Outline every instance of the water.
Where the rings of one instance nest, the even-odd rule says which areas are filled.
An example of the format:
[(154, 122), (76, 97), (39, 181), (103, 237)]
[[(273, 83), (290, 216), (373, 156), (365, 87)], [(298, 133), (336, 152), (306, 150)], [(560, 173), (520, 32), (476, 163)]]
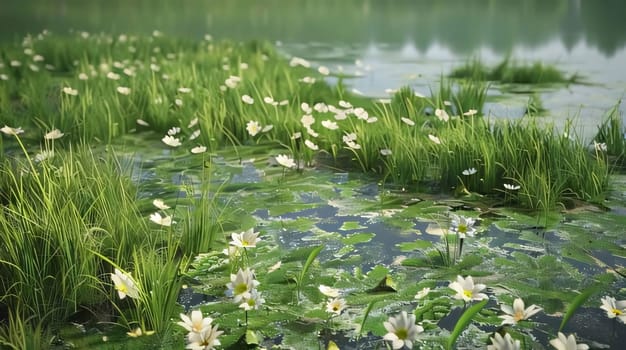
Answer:
[[(472, 57), (480, 57), (486, 64), (495, 64), (508, 55), (523, 62), (541, 61), (556, 66), (568, 74), (581, 74), (588, 83), (541, 90), (540, 97), (549, 111), (546, 119), (560, 126), (569, 118), (577, 121), (582, 136), (591, 139), (604, 112), (625, 96), (626, 87), (626, 23), (621, 17), (626, 11), (626, 3), (622, 1), (569, 0), (539, 1), (466, 1), (462, 0), (430, 1), (318, 0), (273, 0), (260, 2), (251, 0), (188, 0), (175, 4), (166, 0), (123, 1), (71, 0), (60, 1), (34, 0), (15, 1), (0, 0), (0, 39), (9, 40), (46, 29), (65, 34), (68, 30), (100, 32), (148, 34), (157, 29), (165, 34), (201, 40), (207, 33), (216, 39), (239, 40), (268, 40), (277, 44), (287, 56), (295, 55), (313, 61), (315, 66), (324, 64), (334, 71), (341, 70), (361, 75), (348, 81), (351, 88), (373, 98), (389, 97), (384, 91), (408, 85), (424, 95), (435, 89), (440, 77)], [(505, 99), (487, 105), (486, 113), (501, 118), (521, 118), (528, 99), (527, 95), (504, 93)], [(491, 95), (501, 95), (499, 87), (493, 86)], [(621, 104), (622, 116), (626, 108)]]

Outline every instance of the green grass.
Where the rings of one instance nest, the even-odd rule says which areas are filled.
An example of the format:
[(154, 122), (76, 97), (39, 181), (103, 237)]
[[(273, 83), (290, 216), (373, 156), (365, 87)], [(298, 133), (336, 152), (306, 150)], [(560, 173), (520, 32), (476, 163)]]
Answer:
[(497, 82), (505, 84), (565, 84), (576, 83), (580, 81), (580, 77), (575, 74), (568, 77), (564, 73), (553, 66), (538, 62), (527, 64), (516, 62), (507, 56), (503, 61), (492, 67), (488, 67), (478, 59), (471, 60), (464, 65), (456, 68), (450, 73), (450, 78)]

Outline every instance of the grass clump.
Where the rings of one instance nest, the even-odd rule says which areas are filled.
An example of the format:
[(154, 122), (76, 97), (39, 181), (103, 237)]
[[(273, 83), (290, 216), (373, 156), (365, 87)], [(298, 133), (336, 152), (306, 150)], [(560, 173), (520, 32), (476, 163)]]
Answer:
[(462, 66), (455, 68), (450, 74), (450, 78), (497, 82), (505, 84), (568, 84), (578, 82), (580, 78), (575, 74), (569, 77), (555, 67), (539, 62), (535, 62), (531, 64), (520, 64), (507, 57), (501, 62), (493, 67), (489, 67), (484, 64), (478, 59), (474, 59)]

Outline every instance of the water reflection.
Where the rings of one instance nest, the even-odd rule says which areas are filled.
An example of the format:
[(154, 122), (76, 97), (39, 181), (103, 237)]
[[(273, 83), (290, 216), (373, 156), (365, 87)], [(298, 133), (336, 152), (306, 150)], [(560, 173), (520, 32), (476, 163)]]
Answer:
[(366, 47), (369, 42), (387, 43), (395, 47), (401, 47), (410, 41), (422, 53), (435, 45), (442, 45), (459, 55), (472, 54), (476, 49), (486, 47), (500, 54), (506, 54), (516, 46), (539, 47), (557, 38), (568, 51), (582, 43), (594, 48), (609, 58), (626, 45), (626, 23), (621, 17), (626, 11), (626, 2), (618, 0), (603, 1), (587, 0), (522, 1), (510, 0), (501, 1), (483, 0), (414, 1), (410, 0), (383, 1), (371, 0), (269, 0), (260, 2), (252, 0), (190, 0), (179, 2), (164, 0), (115, 0), (103, 2), (96, 0), (67, 0), (63, 1), (31, 0), (16, 1), (0, 0), (0, 36), (4, 39), (46, 29), (64, 33), (67, 29), (140, 33), (148, 33), (157, 28), (167, 33), (189, 37), (200, 37), (208, 32), (216, 37), (242, 40), (259, 39), (279, 40), (287, 43), (320, 42), (343, 45), (350, 44)]

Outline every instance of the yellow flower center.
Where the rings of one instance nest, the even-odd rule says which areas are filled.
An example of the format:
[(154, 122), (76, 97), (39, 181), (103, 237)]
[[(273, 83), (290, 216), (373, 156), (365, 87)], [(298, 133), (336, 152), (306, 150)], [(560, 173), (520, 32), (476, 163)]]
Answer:
[(332, 310), (336, 312), (337, 311), (339, 310), (339, 307), (336, 305), (335, 304), (332, 308)]
[(244, 293), (248, 290), (248, 288), (247, 284), (243, 283), (239, 283), (241, 284), (236, 285), (234, 289), (234, 294), (237, 295)]
[(468, 228), (467, 225), (463, 224), (459, 224), (457, 228), (458, 232), (463, 233), (467, 233)]
[(246, 240), (242, 240), (242, 245), (245, 246), (249, 246), (250, 244), (250, 242)]
[(408, 330), (406, 329), (397, 329), (395, 332), (396, 335), (399, 339), (404, 340), (407, 338), (408, 334)]
[(120, 284), (115, 286), (117, 290), (125, 294), (127, 294), (128, 290), (127, 286), (124, 284)]
[(613, 309), (612, 311), (616, 316), (620, 316), (623, 312), (621, 310), (617, 309)]
[(517, 311), (519, 312), (515, 312), (515, 315), (514, 313), (513, 317), (516, 322), (519, 321), (524, 320), (524, 312), (522, 311)]
[(463, 292), (464, 296), (468, 298), (472, 298), (473, 294), (471, 290), (464, 290)]

